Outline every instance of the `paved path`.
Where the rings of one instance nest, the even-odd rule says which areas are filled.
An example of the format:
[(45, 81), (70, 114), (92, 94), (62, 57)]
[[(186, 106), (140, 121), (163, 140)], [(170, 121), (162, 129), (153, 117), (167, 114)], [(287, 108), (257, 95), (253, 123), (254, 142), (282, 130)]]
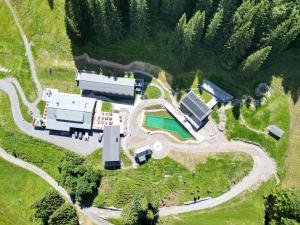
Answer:
[(35, 101), (35, 104), (39, 103), (40, 100), (42, 95), (43, 90), (38, 78), (35, 68), (35, 66), (33, 58), (30, 44), (24, 32), (16, 14), (11, 4), (11, 1), (9, 0), (5, 0), (5, 2), (7, 5), (12, 14), (16, 24), (21, 36), (25, 47), (26, 53), (27, 58), (29, 63), (32, 76), (33, 80), (38, 91), (38, 97)]
[[(42, 178), (64, 197), (67, 201), (72, 202), (70, 197), (66, 190), (62, 187), (48, 174), (39, 168), (31, 164), (20, 159), (16, 158), (9, 154), (3, 149), (0, 146), (0, 157), (11, 163), (31, 172)], [(102, 216), (101, 209), (95, 208), (96, 207), (83, 208), (83, 209), (77, 204), (75, 204), (76, 209), (80, 212), (85, 214), (88, 215), (92, 222), (98, 225), (111, 225), (111, 224), (104, 220)], [(105, 213), (108, 214), (109, 210), (105, 210)], [(111, 215), (113, 216), (114, 215), (114, 211), (112, 211)]]
[(192, 143), (185, 143), (175, 142), (174, 139), (162, 134), (154, 134), (150, 135), (142, 129), (139, 126), (136, 120), (138, 114), (146, 107), (157, 105), (164, 105), (165, 100), (158, 99), (154, 100), (150, 100), (144, 101), (137, 105), (130, 118), (130, 124), (129, 129), (130, 135), (126, 139), (126, 147), (130, 148), (131, 147), (135, 148), (147, 145), (153, 146), (154, 142), (160, 142), (163, 150), (159, 152), (154, 152), (154, 158), (162, 158), (168, 155), (171, 150), (186, 153), (209, 153), (232, 152), (243, 152), (251, 156), (253, 160), (253, 167), (250, 173), (237, 184), (232, 187), (228, 192), (218, 197), (205, 201), (191, 205), (185, 206), (161, 207), (159, 211), (160, 216), (165, 216), (209, 208), (219, 205), (237, 196), (237, 195), (254, 187), (262, 182), (266, 181), (276, 174), (276, 166), (274, 160), (261, 148), (257, 146), (239, 141), (228, 141), (225, 137), (223, 133), (217, 131), (217, 125), (215, 128), (218, 134), (216, 137), (200, 144)]

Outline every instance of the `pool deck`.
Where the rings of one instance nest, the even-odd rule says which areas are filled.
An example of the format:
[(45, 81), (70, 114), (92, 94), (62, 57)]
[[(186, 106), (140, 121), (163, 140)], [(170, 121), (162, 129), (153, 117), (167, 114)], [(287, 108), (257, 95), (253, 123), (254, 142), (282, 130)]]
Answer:
[(187, 122), (185, 117), (174, 107), (169, 103), (168, 102), (164, 104), (164, 107), (180, 122), (189, 132), (199, 143), (202, 143), (204, 141), (204, 137), (193, 129), (191, 125)]

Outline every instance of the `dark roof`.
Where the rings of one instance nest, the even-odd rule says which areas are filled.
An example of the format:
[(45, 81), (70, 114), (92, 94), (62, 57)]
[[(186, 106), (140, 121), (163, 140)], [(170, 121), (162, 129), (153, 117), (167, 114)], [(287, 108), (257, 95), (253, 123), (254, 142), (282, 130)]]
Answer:
[(103, 146), (103, 161), (106, 162), (113, 162), (120, 161), (120, 127), (118, 126), (106, 126), (104, 127)]
[(280, 129), (280, 128), (275, 125), (271, 125), (273, 126), (270, 126), (268, 130), (270, 134), (271, 134), (279, 138), (281, 138), (283, 136), (284, 132), (284, 131)]
[(233, 98), (233, 96), (226, 92), (216, 85), (209, 81), (205, 79), (206, 80), (203, 80), (202, 84), (199, 84), (199, 88), (200, 88), (214, 96), (218, 101), (225, 102), (231, 101)]
[(197, 124), (201, 123), (211, 112), (212, 110), (199, 98), (196, 95), (193, 91), (191, 91), (181, 100), (181, 104), (185, 107), (184, 108), (189, 111), (190, 115), (189, 114), (190, 119), (191, 119)]

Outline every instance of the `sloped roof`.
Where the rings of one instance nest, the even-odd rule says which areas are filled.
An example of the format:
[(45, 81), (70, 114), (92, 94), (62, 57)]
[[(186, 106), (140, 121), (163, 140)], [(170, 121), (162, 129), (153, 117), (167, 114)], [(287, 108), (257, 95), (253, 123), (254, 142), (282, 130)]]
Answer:
[(76, 81), (77, 79), (79, 87), (83, 90), (89, 90), (110, 94), (112, 94), (128, 96), (134, 96), (135, 84), (135, 79), (124, 78), (120, 77), (108, 76), (99, 75), (92, 73), (78, 71)]
[(104, 127), (103, 146), (103, 161), (106, 162), (115, 162), (120, 161), (120, 126), (106, 126)]
[(273, 125), (269, 127), (268, 131), (272, 134), (279, 138), (281, 138), (283, 136), (284, 132), (284, 131), (280, 129), (280, 128), (275, 125)]
[(201, 99), (197, 97), (193, 91), (191, 91), (181, 100), (181, 104), (185, 107), (184, 108), (189, 111), (191, 115), (189, 117), (197, 124), (201, 123), (211, 112), (212, 111)]
[(233, 96), (226, 92), (218, 86), (211, 82), (205, 79), (204, 79), (202, 84), (199, 84), (199, 88), (204, 89), (202, 90), (206, 91), (215, 97), (218, 101), (225, 102), (231, 101), (233, 98)]

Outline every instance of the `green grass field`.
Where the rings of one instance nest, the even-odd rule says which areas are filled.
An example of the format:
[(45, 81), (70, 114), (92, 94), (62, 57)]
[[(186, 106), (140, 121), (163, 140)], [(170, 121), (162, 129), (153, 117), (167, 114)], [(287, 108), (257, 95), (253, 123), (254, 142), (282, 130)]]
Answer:
[(40, 79), (42, 86), (55, 88), (65, 92), (79, 93), (79, 91), (76, 87), (76, 83), (74, 82), (75, 76), (75, 66), (72, 54), (71, 43), (66, 34), (64, 23), (64, 1), (55, 1), (53, 10), (50, 8), (48, 0), (11, 0), (15, 9), (21, 24), (31, 44), (36, 67), (39, 79)]
[(268, 183), (263, 183), (256, 191), (244, 193), (226, 203), (211, 209), (176, 215), (160, 219), (160, 224), (165, 225), (221, 225), (264, 225), (264, 197), (272, 190), (274, 185), (275, 185), (273, 181), (266, 182)]
[(1, 17), (0, 24), (0, 68), (4, 68), (12, 71), (8, 74), (0, 72), (0, 78), (11, 77), (15, 77), (20, 83), (24, 90), (25, 94), (29, 101), (32, 101), (36, 98), (37, 94), (31, 75), (28, 62), (25, 53), (25, 48), (22, 41), (21, 36), (15, 24), (13, 17), (10, 12), (3, 0), (0, 0), (0, 13)]
[(146, 89), (145, 94), (145, 98), (148, 99), (156, 99), (160, 97), (162, 93), (161, 92), (157, 87), (153, 86), (148, 86)]
[(14, 225), (19, 224), (26, 225), (30, 225), (37, 224), (30, 220), (31, 213), (29, 208), (32, 203), (43, 196), (43, 194), (51, 189), (49, 185), (43, 180), (37, 176), (6, 161), (0, 158), (0, 209), (0, 225)]
[(100, 109), (104, 112), (112, 112), (113, 108), (112, 104), (109, 102), (102, 101), (102, 109)]
[(194, 173), (179, 163), (169, 158), (158, 160), (151, 159), (145, 164), (135, 169), (131, 169), (111, 171), (108, 170), (102, 171), (103, 176), (101, 185), (99, 189), (99, 194), (94, 201), (94, 205), (101, 206), (108, 206), (123, 207), (131, 200), (138, 189), (149, 188), (153, 188), (160, 199), (171, 205), (176, 204), (182, 204), (186, 201), (192, 200), (196, 197), (217, 196), (229, 190), (231, 186), (243, 178), (252, 169), (252, 162), (251, 158), (243, 154), (229, 154), (225, 153), (208, 157), (205, 163), (198, 165)]
[[(272, 110), (272, 113), (268, 116), (264, 117), (263, 126), (270, 124), (273, 122), (286, 132), (283, 137), (278, 141), (266, 134), (260, 134), (250, 130), (240, 123), (237, 113), (234, 112), (234, 110), (226, 110), (227, 120), (226, 127), (227, 131), (227, 135), (229, 139), (236, 138), (242, 138), (248, 140), (253, 141), (262, 145), (276, 161), (280, 178), (284, 178), (285, 173), (284, 164), (284, 155), (286, 151), (288, 145), (289, 135), (289, 129), (290, 119), (288, 97), (283, 94), (280, 90), (278, 84), (279, 86), (280, 79), (275, 79), (272, 86), (278, 93), (275, 96), (277, 95), (277, 98), (272, 98), (269, 104), (265, 106), (258, 110), (267, 110), (273, 108), (278, 110)], [(247, 115), (247, 123), (254, 125), (257, 124), (257, 119), (254, 115), (253, 117)], [(275, 108), (280, 105), (280, 108)], [(242, 114), (244, 109), (242, 108)]]
[(57, 167), (61, 161), (64, 156), (66, 150), (56, 146), (34, 138), (28, 136), (19, 130), (15, 124), (11, 113), (11, 109), (9, 99), (7, 95), (0, 91), (0, 100), (1, 104), (0, 111), (0, 146), (8, 151), (8, 152), (17, 154), (19, 158), (34, 164), (47, 172), (55, 178), (58, 178), (59, 174)]

